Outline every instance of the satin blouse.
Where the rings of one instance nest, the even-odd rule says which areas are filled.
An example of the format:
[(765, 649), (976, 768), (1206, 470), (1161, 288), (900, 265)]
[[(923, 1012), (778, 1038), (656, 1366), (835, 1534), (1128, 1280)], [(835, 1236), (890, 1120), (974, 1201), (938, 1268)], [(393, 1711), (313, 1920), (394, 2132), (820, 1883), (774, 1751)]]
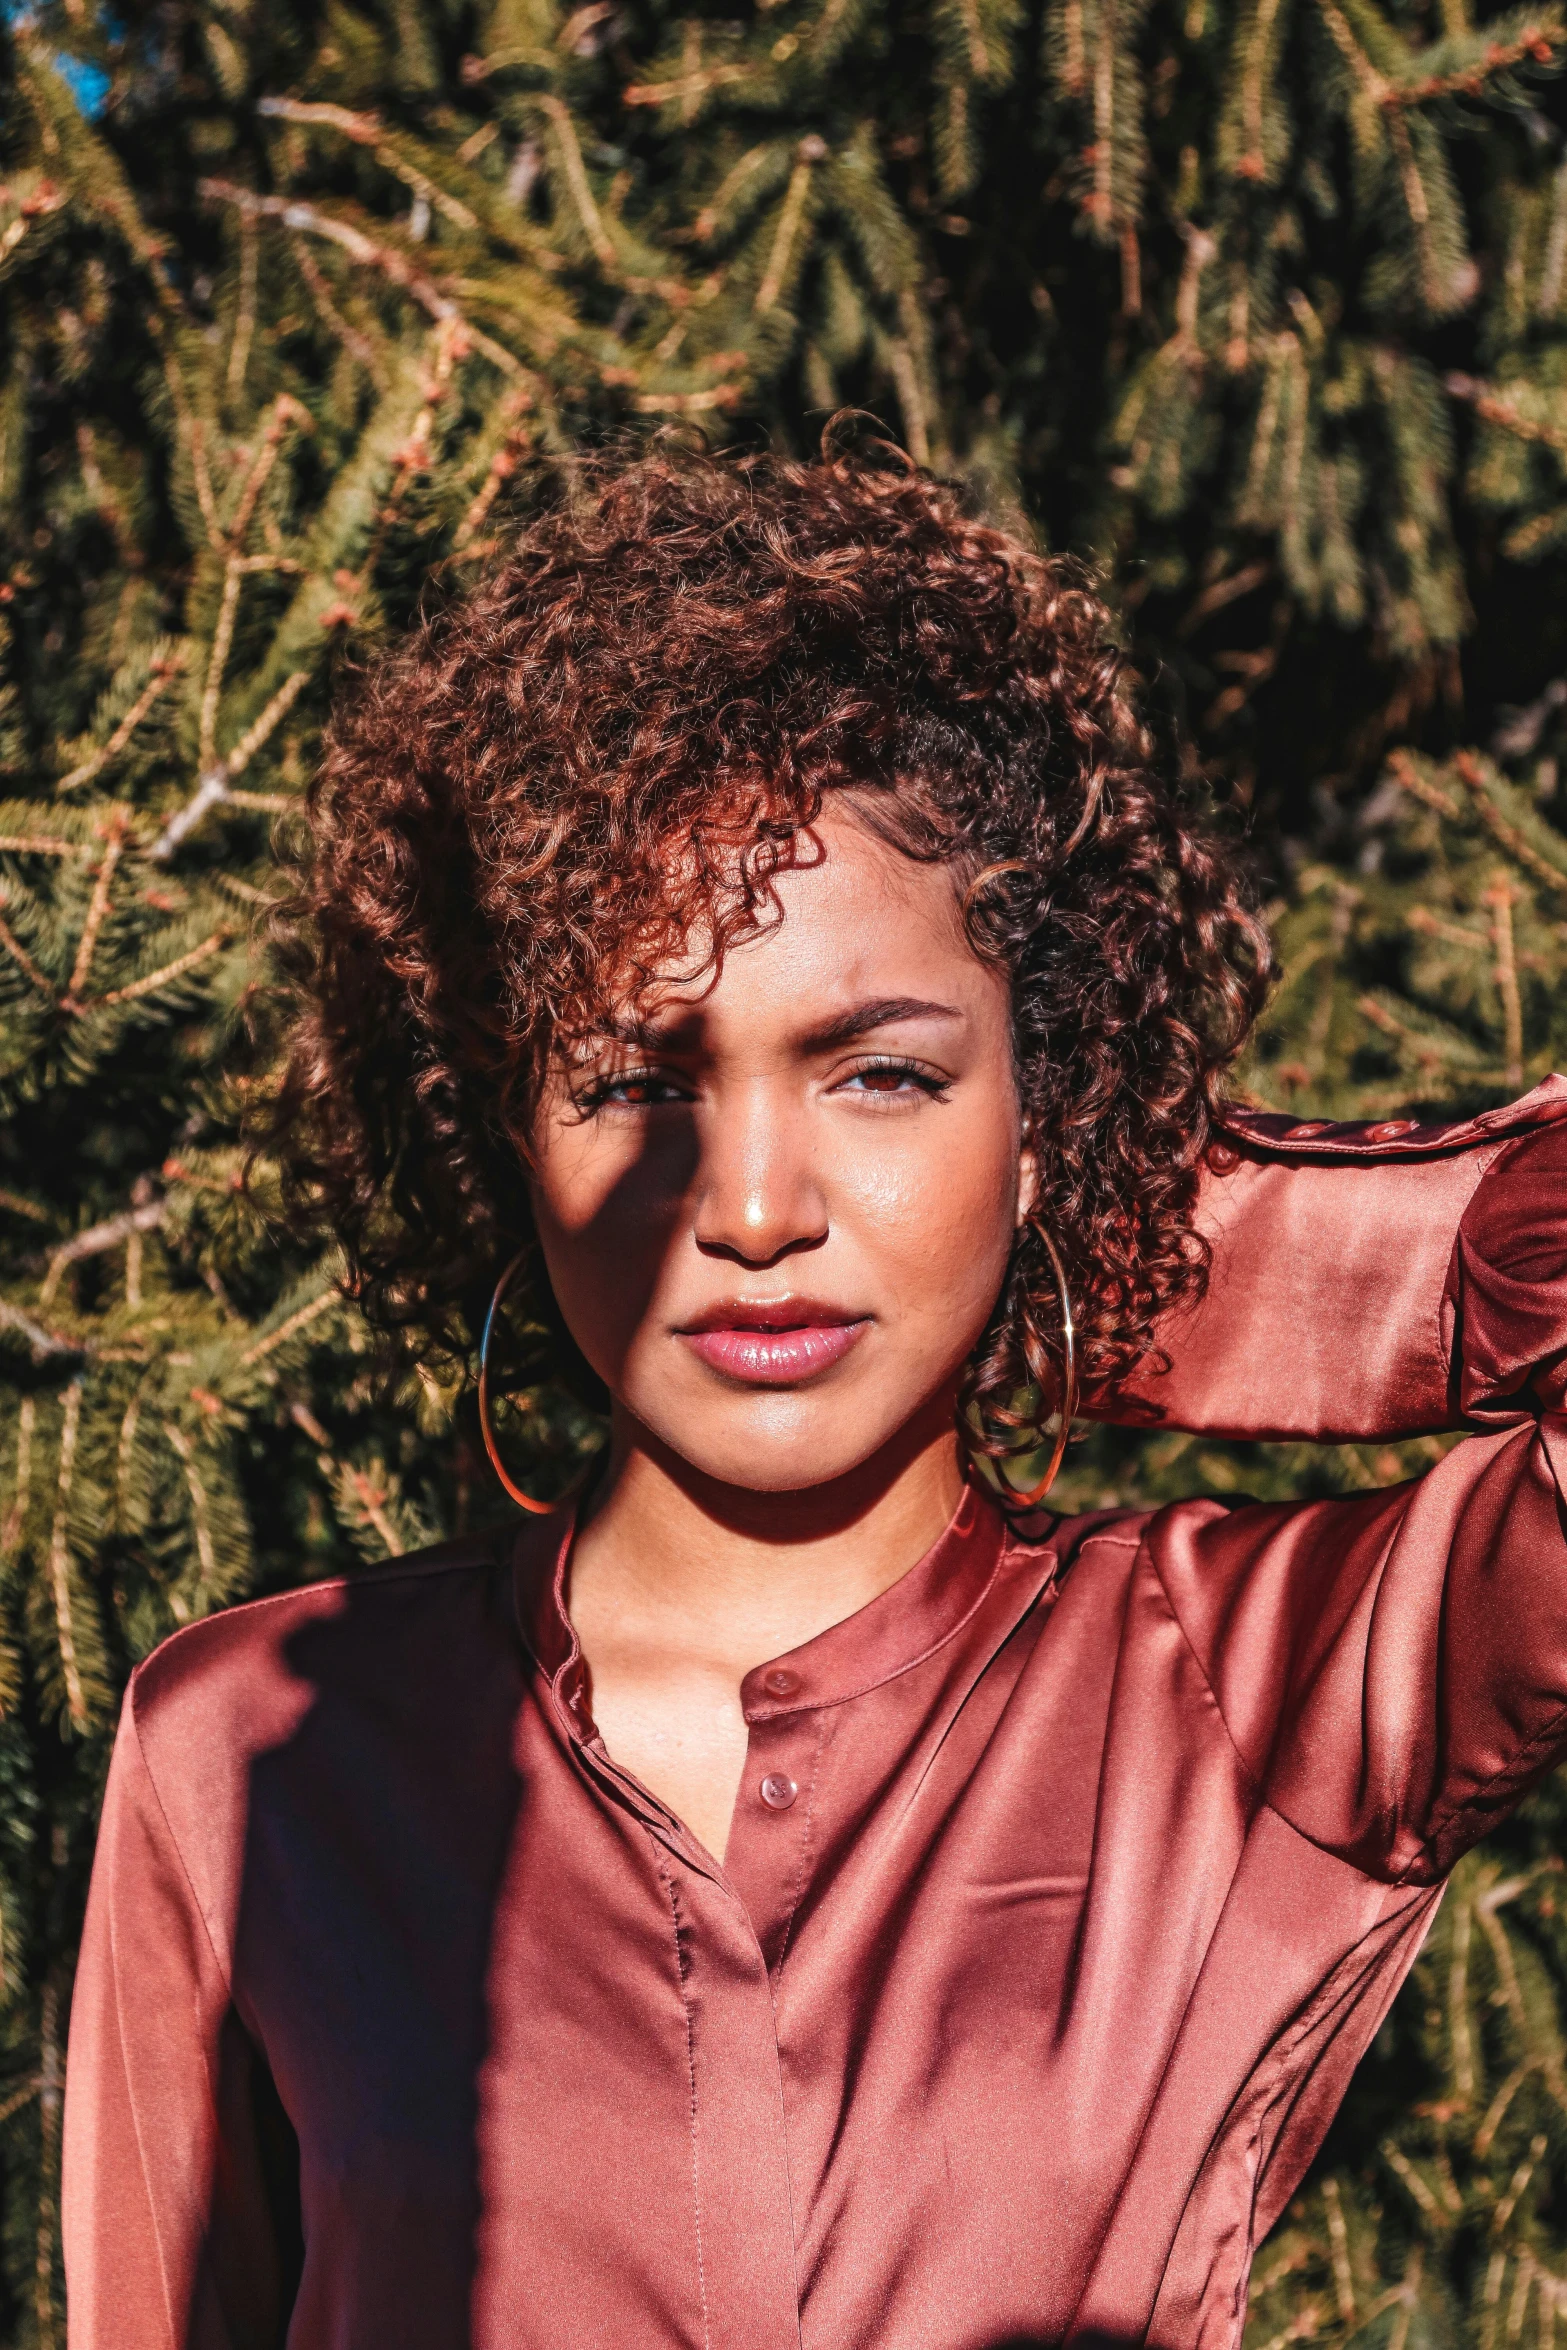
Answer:
[(974, 1487), (931, 1552), (869, 1606), (745, 1679), (748, 1764), (722, 1865), (604, 1749), (569, 1617), (570, 1511), (221, 1613), (166, 1640), (132, 1679), (110, 1776), (70, 2030), (64, 2213), (71, 2350), (1012, 2350), (1069, 2342), (1234, 2345), (1254, 2246), (1292, 2192), (1425, 1934), (1451, 1863), (1567, 1749), (1567, 1083), (1556, 1079), (1511, 1109), (1449, 1129), (1241, 1119), (1213, 1153), (1201, 1213), (1216, 1254), (1207, 1302), (1161, 1334), (1167, 1355), (1104, 1409), (1232, 1435), (1382, 1437), (1464, 1425), (1475, 1432), (1413, 1484), (1286, 1506), (1203, 1501), (1010, 1526)]

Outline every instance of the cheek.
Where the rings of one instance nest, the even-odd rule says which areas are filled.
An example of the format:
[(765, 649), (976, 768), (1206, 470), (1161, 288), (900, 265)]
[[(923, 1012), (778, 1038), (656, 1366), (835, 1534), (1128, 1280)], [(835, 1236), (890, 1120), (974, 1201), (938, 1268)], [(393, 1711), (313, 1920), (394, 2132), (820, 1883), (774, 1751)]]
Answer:
[(553, 1136), (539, 1155), (529, 1193), (546, 1271), (558, 1305), (575, 1340), (592, 1365), (610, 1383), (648, 1309), (679, 1222), (684, 1185), (680, 1166), (659, 1166), (603, 1129), (580, 1129)]
[(1001, 1283), (1014, 1237), (1017, 1194), (1017, 1137), (1011, 1120), (1002, 1115), (947, 1121), (947, 1112), (922, 1112), (918, 1139), (900, 1147), (898, 1138), (872, 1138), (843, 1188), (841, 1204), (856, 1225), (858, 1245), (873, 1257), (894, 1290), (901, 1313), (911, 1320), (982, 1324)]

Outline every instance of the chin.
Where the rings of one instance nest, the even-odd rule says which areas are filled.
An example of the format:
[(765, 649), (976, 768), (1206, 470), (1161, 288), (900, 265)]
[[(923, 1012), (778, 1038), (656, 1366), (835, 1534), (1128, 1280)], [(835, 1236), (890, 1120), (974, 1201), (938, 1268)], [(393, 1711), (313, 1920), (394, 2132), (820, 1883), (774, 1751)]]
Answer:
[(739, 1410), (675, 1415), (665, 1408), (637, 1414), (660, 1444), (704, 1478), (740, 1490), (761, 1493), (793, 1493), (827, 1485), (860, 1469), (896, 1436), (909, 1414), (871, 1414), (848, 1403), (788, 1390), (747, 1398)]

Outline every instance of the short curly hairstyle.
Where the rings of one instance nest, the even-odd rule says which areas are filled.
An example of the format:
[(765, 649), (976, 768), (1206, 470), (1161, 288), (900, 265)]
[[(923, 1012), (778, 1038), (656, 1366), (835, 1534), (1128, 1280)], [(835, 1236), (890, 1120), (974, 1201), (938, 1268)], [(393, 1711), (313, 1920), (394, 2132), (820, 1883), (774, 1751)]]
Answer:
[[(907, 855), (950, 863), (973, 947), (1010, 976), (1018, 1089), (1041, 1176), (1040, 1205), (1069, 1271), (1085, 1381), (1104, 1389), (1147, 1353), (1155, 1320), (1206, 1277), (1191, 1215), (1222, 1076), (1255, 1019), (1269, 978), (1269, 950), (1231, 853), (1162, 774), (1108, 610), (1079, 566), (1037, 554), (968, 511), (961, 494), (881, 447), (834, 455), (815, 463), (664, 448), (630, 458), (589, 460), (469, 597), (408, 635), (342, 703), (309, 802), (311, 849), (281, 931), (294, 997), (290, 1048), (267, 1128), (296, 1217), (336, 1234), (360, 1305), (379, 1327), (469, 1344), (477, 1301), (530, 1230), (518, 1135), (552, 1059), (696, 937), (712, 962), (778, 917), (771, 884), (835, 791)], [(1059, 1335), (1049, 1256), (1027, 1227), (964, 1386), (969, 1428), (999, 1430), (991, 1450), (1017, 1449), (1015, 1402)]]

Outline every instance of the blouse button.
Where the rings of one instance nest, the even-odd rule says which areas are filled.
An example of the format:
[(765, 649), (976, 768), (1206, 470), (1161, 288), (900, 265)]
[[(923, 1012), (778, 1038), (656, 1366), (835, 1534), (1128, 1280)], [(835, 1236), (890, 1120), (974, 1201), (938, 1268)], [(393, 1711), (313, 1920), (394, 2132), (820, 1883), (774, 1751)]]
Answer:
[(761, 1780), (759, 1790), (762, 1802), (775, 1811), (787, 1810), (795, 1801), (798, 1793), (797, 1783), (791, 1778), (781, 1773), (770, 1773)]
[(1305, 1121), (1288, 1129), (1283, 1139), (1287, 1141), (1308, 1139), (1329, 1131), (1331, 1121)]
[(800, 1686), (800, 1676), (789, 1668), (778, 1667), (768, 1670), (763, 1677), (763, 1687), (769, 1694), (779, 1697), (787, 1697), (795, 1693)]
[(1371, 1127), (1368, 1131), (1367, 1139), (1374, 1144), (1393, 1140), (1416, 1130), (1417, 1121), (1410, 1119), (1395, 1119), (1382, 1122)]
[(1226, 1143), (1215, 1141), (1208, 1146), (1206, 1153), (1206, 1162), (1211, 1171), (1221, 1176), (1233, 1172), (1240, 1164), (1240, 1154), (1236, 1149)]

